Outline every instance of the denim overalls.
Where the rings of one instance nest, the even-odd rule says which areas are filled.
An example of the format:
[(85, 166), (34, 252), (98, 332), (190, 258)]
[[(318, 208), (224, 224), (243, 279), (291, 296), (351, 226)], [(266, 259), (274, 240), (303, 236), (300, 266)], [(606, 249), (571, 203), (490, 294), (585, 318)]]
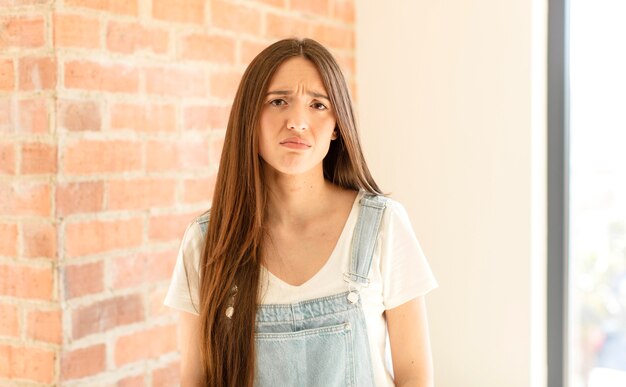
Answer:
[(367, 329), (358, 289), (369, 284), (368, 276), (378, 232), (386, 201), (384, 197), (365, 194), (360, 201), (360, 209), (352, 240), (349, 271), (342, 274), (348, 290), (341, 293), (291, 304), (262, 304), (258, 306), (255, 328), (256, 361), (254, 386), (265, 387), (296, 387), (304, 386), (337, 387), (351, 386), (366, 387), (374, 385)]

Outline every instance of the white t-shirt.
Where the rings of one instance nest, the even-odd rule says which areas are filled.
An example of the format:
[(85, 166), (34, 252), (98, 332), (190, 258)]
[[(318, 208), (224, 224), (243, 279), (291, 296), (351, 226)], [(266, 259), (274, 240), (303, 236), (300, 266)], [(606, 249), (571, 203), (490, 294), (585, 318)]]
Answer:
[[(439, 286), (416, 237), (405, 209), (400, 203), (390, 199), (383, 216), (370, 271), (370, 285), (360, 290), (362, 304), (367, 327), (373, 371), (376, 386), (393, 387), (393, 374), (384, 311), (398, 306), (414, 298), (425, 294)], [(347, 290), (347, 285), (343, 278), (343, 274), (348, 268), (350, 256), (350, 244), (357, 219), (360, 199), (365, 192), (361, 191), (357, 196), (345, 225), (334, 249), (324, 266), (311, 279), (299, 286), (293, 286), (279, 279), (268, 271), (261, 264), (260, 298), (259, 302), (264, 304), (293, 303), (309, 299), (333, 295)], [(164, 302), (167, 306), (198, 315), (198, 272), (200, 256), (205, 241), (198, 222), (194, 221), (187, 228), (182, 241), (170, 286)], [(185, 265), (189, 276), (189, 282), (185, 273)]]

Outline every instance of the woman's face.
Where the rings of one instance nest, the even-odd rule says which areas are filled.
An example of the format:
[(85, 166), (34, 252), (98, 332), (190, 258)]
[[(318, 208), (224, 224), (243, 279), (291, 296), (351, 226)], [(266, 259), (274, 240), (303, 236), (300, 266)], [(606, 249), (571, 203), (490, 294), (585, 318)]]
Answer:
[(322, 168), (322, 161), (328, 152), (331, 141), (337, 138), (337, 134), (334, 130), (336, 121), (334, 111), (317, 68), (308, 60), (302, 57), (295, 57), (287, 60), (280, 65), (270, 82), (260, 114), (259, 139), (259, 154), (266, 163), (266, 167), (270, 167), (281, 173), (293, 175), (308, 172), (316, 168)]

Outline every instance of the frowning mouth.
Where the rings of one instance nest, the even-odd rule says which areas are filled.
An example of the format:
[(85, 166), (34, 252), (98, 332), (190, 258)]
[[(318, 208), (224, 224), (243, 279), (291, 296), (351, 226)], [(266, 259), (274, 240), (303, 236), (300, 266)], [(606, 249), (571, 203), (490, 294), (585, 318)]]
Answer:
[(281, 141), (280, 144), (283, 145), (291, 147), (304, 148), (308, 148), (312, 146), (309, 143), (302, 139), (297, 137), (290, 137), (292, 138), (288, 138)]

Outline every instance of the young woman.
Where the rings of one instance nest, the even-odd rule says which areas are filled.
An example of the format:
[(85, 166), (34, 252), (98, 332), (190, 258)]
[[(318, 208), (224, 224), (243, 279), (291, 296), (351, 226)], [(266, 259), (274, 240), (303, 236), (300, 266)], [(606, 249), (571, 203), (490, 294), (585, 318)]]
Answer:
[(384, 196), (368, 170), (362, 154), (347, 85), (335, 60), (325, 48), (313, 40), (286, 39), (270, 45), (255, 58), (244, 73), (231, 110), (211, 209), (190, 223), (185, 233), (165, 304), (182, 311), (179, 334), (182, 386), (197, 386), (433, 386), (433, 373), (424, 295), (438, 286), (401, 204)]

